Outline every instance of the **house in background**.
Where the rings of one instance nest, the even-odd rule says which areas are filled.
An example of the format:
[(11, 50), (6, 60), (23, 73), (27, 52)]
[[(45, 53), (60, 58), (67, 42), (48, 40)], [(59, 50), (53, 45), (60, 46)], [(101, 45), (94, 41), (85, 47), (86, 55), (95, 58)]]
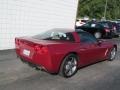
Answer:
[(78, 0), (0, 0), (0, 50), (9, 49), (11, 49), (15, 47), (14, 45), (14, 41), (15, 37), (26, 36), (30, 35), (34, 35), (53, 28), (74, 28), (76, 17), (77, 8)]

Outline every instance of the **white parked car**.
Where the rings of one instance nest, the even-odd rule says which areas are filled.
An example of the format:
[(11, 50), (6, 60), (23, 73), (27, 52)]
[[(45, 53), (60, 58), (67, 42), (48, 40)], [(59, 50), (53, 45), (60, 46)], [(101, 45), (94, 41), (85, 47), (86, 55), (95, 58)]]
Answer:
[(88, 20), (81, 19), (77, 19), (76, 22), (76, 27), (84, 25), (87, 21)]

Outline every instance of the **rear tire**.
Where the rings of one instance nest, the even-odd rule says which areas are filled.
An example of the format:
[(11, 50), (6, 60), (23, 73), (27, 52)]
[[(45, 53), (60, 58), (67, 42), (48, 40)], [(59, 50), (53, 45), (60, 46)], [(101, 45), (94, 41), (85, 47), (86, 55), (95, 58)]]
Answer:
[(64, 77), (67, 78), (68, 78), (74, 75), (75, 73), (76, 75), (77, 69), (78, 59), (76, 55), (74, 54), (70, 54), (66, 56), (63, 61), (60, 68), (59, 75)]

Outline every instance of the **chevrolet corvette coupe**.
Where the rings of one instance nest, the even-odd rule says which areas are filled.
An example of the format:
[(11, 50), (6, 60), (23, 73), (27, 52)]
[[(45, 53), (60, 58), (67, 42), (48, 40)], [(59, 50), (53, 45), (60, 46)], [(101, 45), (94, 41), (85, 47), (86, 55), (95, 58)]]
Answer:
[(62, 76), (67, 78), (72, 76), (76, 73), (79, 68), (84, 66), (98, 62), (103, 60), (107, 60), (111, 61), (115, 59), (117, 49), (117, 45), (115, 43), (103, 40), (99, 40), (97, 39), (92, 35), (87, 32), (80, 30), (78, 32), (72, 31), (74, 30), (62, 29), (52, 29), (54, 30), (50, 30), (41, 34), (29, 37), (16, 37), (15, 40), (16, 51), (17, 55), (20, 59), (20, 60), (37, 69), (40, 69), (46, 71), (50, 73), (58, 73)]

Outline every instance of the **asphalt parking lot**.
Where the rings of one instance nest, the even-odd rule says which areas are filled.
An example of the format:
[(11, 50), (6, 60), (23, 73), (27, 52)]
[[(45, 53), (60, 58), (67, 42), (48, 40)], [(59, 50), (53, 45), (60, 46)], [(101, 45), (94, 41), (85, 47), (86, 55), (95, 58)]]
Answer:
[(58, 75), (52, 75), (45, 72), (39, 71), (37, 71), (32, 68), (31, 68), (25, 64), (24, 64), (17, 58), (14, 50), (2, 51), (0, 51), (0, 90), (119, 90), (120, 88), (120, 38), (116, 38), (111, 40), (111, 41), (116, 42), (118, 45), (118, 51), (117, 56), (115, 60), (111, 62), (109, 61), (105, 61), (94, 64), (81, 69), (80, 69), (76, 75), (68, 79), (63, 78)]

